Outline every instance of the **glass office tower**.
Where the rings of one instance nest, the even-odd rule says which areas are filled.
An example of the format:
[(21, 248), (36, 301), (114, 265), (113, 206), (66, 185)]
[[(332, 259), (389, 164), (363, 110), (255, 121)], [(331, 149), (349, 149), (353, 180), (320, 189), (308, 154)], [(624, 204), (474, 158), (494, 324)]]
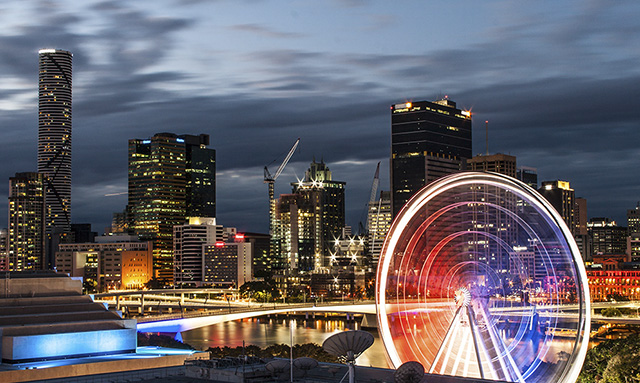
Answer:
[(466, 160), (472, 157), (472, 132), (471, 113), (457, 108), (455, 102), (446, 98), (433, 102), (424, 101), (399, 103), (391, 106), (391, 173), (392, 213), (394, 218), (405, 203), (419, 190), (427, 184), (443, 176), (463, 170)]

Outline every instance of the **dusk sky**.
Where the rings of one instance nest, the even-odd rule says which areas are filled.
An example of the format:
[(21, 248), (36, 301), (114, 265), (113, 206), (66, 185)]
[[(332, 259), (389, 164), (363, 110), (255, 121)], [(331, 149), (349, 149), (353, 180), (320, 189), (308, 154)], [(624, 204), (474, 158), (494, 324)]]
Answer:
[(0, 190), (0, 218), (6, 227), (8, 180), (17, 172), (36, 171), (38, 49), (61, 48), (73, 52), (73, 155), (72, 222), (91, 224), (101, 234), (114, 213), (123, 210), (127, 202), (127, 139), (149, 137), (156, 133), (209, 134), (217, 156), (217, 223), (244, 231), (268, 232), (267, 186), (262, 182), (265, 164), (274, 172), (295, 140), (301, 137), (300, 148), (276, 183), (276, 194), (291, 192), (290, 183), (303, 176), (313, 158), (327, 162), (336, 180), (347, 182), (347, 223), (356, 228), (368, 201), (376, 165), (381, 160), (380, 189), (389, 190), (390, 104), (406, 101), (434, 100), (445, 94), (462, 108), (473, 110), (473, 153), (485, 153), (485, 120), (489, 120), (489, 151), (515, 155), (519, 166), (537, 167), (540, 180), (569, 180), (577, 195), (588, 199), (588, 217), (607, 216), (626, 226), (626, 210), (635, 207), (640, 195), (640, 1), (383, 1), (349, 0), (301, 1), (221, 0), (145, 1), (12, 1), (0, 3), (0, 178), (7, 185)]

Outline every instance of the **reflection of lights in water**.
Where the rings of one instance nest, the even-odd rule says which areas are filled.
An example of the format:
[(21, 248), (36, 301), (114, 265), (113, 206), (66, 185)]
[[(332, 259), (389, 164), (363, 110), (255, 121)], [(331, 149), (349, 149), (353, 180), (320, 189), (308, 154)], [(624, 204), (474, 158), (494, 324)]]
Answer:
[[(217, 324), (183, 332), (182, 336), (184, 341), (199, 350), (205, 350), (211, 347), (235, 347), (242, 346), (243, 339), (246, 345), (254, 344), (262, 348), (275, 344), (289, 344), (290, 339), (289, 326), (287, 320), (284, 324), (279, 320), (260, 318), (252, 318), (241, 322), (237, 321), (229, 322), (224, 326)], [(329, 319), (313, 319), (308, 320), (298, 319), (294, 334), (294, 344), (314, 343), (321, 346), (325, 339), (335, 333), (349, 329), (354, 330), (360, 330), (359, 322)], [(375, 343), (357, 359), (357, 365), (388, 368), (383, 346), (376, 330), (368, 332), (374, 335)], [(211, 335), (207, 337), (203, 337), (204, 332)]]

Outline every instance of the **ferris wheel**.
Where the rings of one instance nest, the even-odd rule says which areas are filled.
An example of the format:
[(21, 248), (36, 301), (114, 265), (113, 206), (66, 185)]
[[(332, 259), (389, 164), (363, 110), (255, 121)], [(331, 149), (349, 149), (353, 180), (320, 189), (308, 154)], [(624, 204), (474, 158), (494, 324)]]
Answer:
[(514, 382), (575, 382), (585, 359), (590, 328), (590, 300), (586, 274), (578, 248), (567, 226), (552, 206), (532, 188), (517, 180), (501, 174), (466, 172), (445, 177), (420, 190), (397, 215), (388, 233), (378, 266), (376, 295), (379, 329), (390, 362), (395, 368), (409, 361), (419, 361), (429, 373)]

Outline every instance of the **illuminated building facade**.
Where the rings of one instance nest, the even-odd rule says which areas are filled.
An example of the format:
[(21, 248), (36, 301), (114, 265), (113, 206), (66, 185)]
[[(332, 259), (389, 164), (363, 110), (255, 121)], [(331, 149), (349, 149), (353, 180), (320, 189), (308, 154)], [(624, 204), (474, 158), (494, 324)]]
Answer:
[(9, 271), (8, 252), (8, 229), (0, 229), (0, 271)]
[(173, 226), (184, 224), (190, 215), (202, 213), (215, 214), (215, 150), (206, 148), (208, 135), (191, 136), (168, 133), (159, 133), (148, 139), (133, 139), (129, 141), (129, 185), (127, 214), (129, 221), (129, 231), (139, 235), (141, 239), (153, 241), (154, 261), (154, 276), (164, 283), (173, 284)]
[(576, 231), (575, 218), (575, 191), (570, 187), (570, 183), (566, 181), (557, 180), (555, 181), (543, 181), (538, 192), (544, 196), (549, 201), (562, 217), (567, 225), (575, 236)]
[(433, 102), (422, 101), (399, 103), (391, 106), (391, 187), (392, 213), (394, 217), (413, 194), (429, 183), (443, 176), (463, 170), (465, 161), (472, 157), (472, 126), (471, 113), (457, 109), (455, 102), (446, 98)]
[(629, 233), (629, 235), (627, 238), (627, 249), (628, 259), (632, 262), (640, 262), (640, 232)]
[(628, 233), (640, 233), (640, 201), (635, 208), (627, 210), (627, 217)]
[(353, 235), (345, 230), (344, 229), (342, 235), (338, 238), (334, 239), (332, 248), (330, 251), (329, 265), (332, 271), (341, 269), (346, 270), (363, 270), (364, 266), (368, 266), (369, 260), (366, 253), (367, 245), (365, 236)]
[(516, 178), (516, 157), (510, 155), (498, 153), (499, 154), (485, 155), (480, 155), (467, 159), (467, 170), (471, 171), (486, 172), (494, 172), (503, 174)]
[[(131, 242), (76, 243), (64, 243), (59, 245), (59, 249), (56, 253), (56, 263), (57, 271), (67, 274), (72, 277), (82, 277), (85, 283), (85, 288), (90, 291), (105, 291), (115, 289), (139, 289), (152, 278), (152, 245), (150, 241), (145, 242), (135, 241)], [(109, 241), (108, 237), (101, 237)]]
[(591, 240), (592, 253), (593, 257), (600, 254), (608, 255), (613, 254), (627, 254), (627, 227), (617, 226), (616, 222), (607, 218), (599, 217), (593, 217), (587, 224), (587, 226)]
[(281, 195), (276, 204), (276, 234), (280, 249), (279, 254), (288, 269), (303, 272), (309, 272), (330, 266), (330, 259), (332, 247), (332, 241), (339, 237), (345, 225), (345, 182), (336, 181), (332, 179), (331, 171), (322, 160), (319, 164), (314, 160), (305, 174), (305, 178), (297, 183), (292, 183), (292, 194)]
[[(43, 49), (39, 51), (38, 122), (38, 145), (37, 168), (38, 172), (43, 174), (46, 185), (46, 231), (48, 236), (52, 238), (53, 244), (48, 244), (50, 256), (55, 250), (55, 243), (59, 242), (59, 237), (69, 233), (71, 228), (71, 192), (72, 162), (71, 155), (72, 133), (72, 54), (68, 51), (53, 49)], [(46, 261), (51, 264), (51, 259)], [(49, 264), (44, 267), (54, 266)]]
[(356, 293), (356, 278), (353, 271), (346, 271), (348, 272), (334, 273), (316, 273), (312, 274), (309, 284), (311, 294), (317, 297), (327, 297), (332, 298), (349, 297)]
[(371, 267), (372, 271), (375, 271), (382, 248), (387, 234), (390, 227), (392, 218), (391, 213), (391, 193), (388, 191), (381, 191), (379, 199), (368, 205), (368, 250), (371, 257)]
[[(518, 265), (511, 264), (509, 260), (517, 258), (511, 256), (515, 249), (517, 233), (513, 228), (517, 227), (513, 217), (507, 212), (515, 210), (518, 204), (522, 204), (515, 195), (497, 187), (489, 185), (482, 185), (470, 191), (480, 200), (485, 203), (473, 205), (473, 222), (475, 234), (470, 242), (470, 251), (475, 254), (480, 254), (480, 260), (488, 264), (501, 275), (507, 275), (515, 269)], [(466, 161), (466, 168), (470, 171), (499, 173), (516, 178), (516, 156), (498, 154), (474, 156)], [(500, 243), (492, 241), (487, 241), (485, 233), (489, 233), (493, 236), (500, 239)], [(533, 273), (533, 268), (527, 268), (528, 272)], [(503, 210), (492, 208), (499, 205)], [(524, 256), (520, 255), (517, 259), (522, 260)], [(524, 248), (519, 251), (526, 251)]]
[(640, 300), (640, 270), (624, 270), (618, 269), (608, 270), (599, 268), (597, 269), (587, 269), (588, 280), (592, 301), (596, 302), (603, 301), (607, 301), (618, 296), (629, 298), (631, 300)]
[[(37, 361), (46, 361), (47, 365), (40, 364), (29, 369), (40, 369), (63, 364), (52, 362), (56, 360), (68, 360), (90, 356), (135, 353), (137, 342), (136, 320), (123, 318), (119, 312), (109, 310), (103, 303), (95, 302), (91, 296), (82, 294), (82, 282), (61, 273), (40, 271), (31, 273), (11, 272), (0, 278), (0, 288), (3, 298), (0, 303), (0, 310), (2, 314), (2, 330), (0, 337), (3, 346), (0, 351), (3, 364), (31, 363)], [(3, 375), (3, 381), (33, 381), (61, 376), (44, 374), (27, 379), (22, 375), (16, 379)], [(21, 373), (28, 369), (23, 366), (19, 366)], [(3, 368), (3, 373), (9, 369)]]
[(276, 254), (280, 254), (277, 270), (310, 271), (314, 269), (314, 264), (316, 257), (320, 263), (322, 248), (322, 239), (320, 218), (316, 212), (320, 210), (319, 193), (301, 193), (281, 195), (276, 204), (275, 214), (276, 218), (275, 236), (278, 240), (274, 241), (278, 246)]
[(45, 268), (45, 221), (46, 217), (44, 176), (40, 173), (34, 172), (17, 173), (9, 182), (9, 218), (7, 264), (9, 271), (38, 270)]
[(204, 277), (206, 283), (218, 287), (231, 287), (238, 288), (247, 282), (253, 279), (251, 244), (246, 242), (229, 242), (219, 241), (214, 244), (204, 245), (205, 263), (205, 272)]
[(206, 218), (190, 217), (187, 224), (173, 226), (173, 233), (174, 275), (174, 284), (191, 284), (197, 286), (201, 286), (205, 281), (204, 275), (205, 267), (205, 261), (204, 246), (214, 244), (219, 241), (225, 241), (231, 236), (235, 235), (235, 228), (225, 228), (221, 225), (216, 225), (216, 218)]

